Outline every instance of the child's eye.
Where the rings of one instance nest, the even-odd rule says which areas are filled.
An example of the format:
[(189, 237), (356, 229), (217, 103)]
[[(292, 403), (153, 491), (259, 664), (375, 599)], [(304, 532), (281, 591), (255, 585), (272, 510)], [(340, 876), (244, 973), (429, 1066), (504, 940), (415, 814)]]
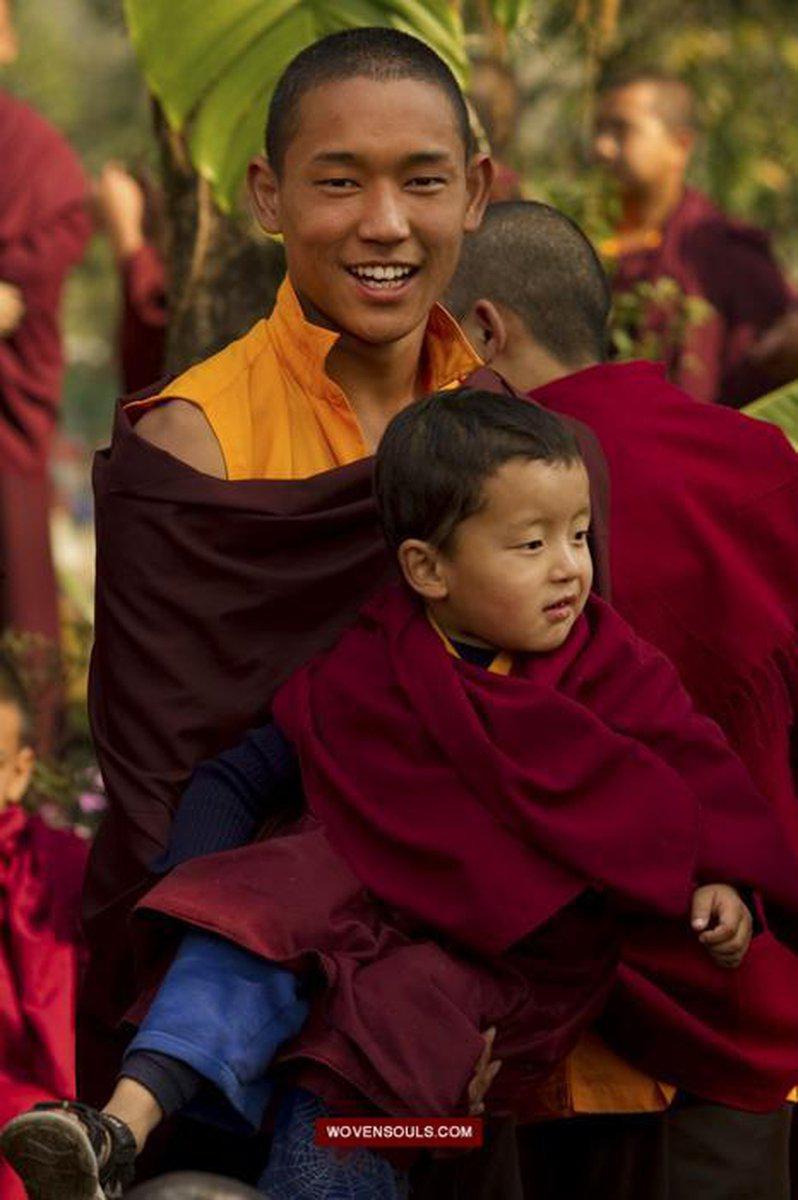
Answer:
[(589, 529), (583, 529), (575, 532), (574, 536), (574, 540), (577, 542), (582, 543), (586, 541), (589, 535)]
[(543, 543), (542, 539), (536, 539), (524, 543), (522, 548), (532, 550), (537, 550), (543, 548)]

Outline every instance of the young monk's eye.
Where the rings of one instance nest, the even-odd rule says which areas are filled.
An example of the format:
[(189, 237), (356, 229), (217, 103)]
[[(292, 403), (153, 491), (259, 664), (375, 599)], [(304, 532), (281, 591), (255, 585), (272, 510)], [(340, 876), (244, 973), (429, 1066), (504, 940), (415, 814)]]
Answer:
[(588, 528), (576, 531), (574, 535), (574, 540), (579, 543), (583, 543), (587, 541), (589, 534), (589, 530)]
[(446, 180), (441, 177), (430, 177), (415, 177), (409, 181), (409, 186), (422, 191), (428, 191), (437, 190), (445, 184)]
[(330, 178), (317, 181), (317, 186), (332, 188), (338, 190), (350, 190), (358, 186), (356, 181), (348, 178)]
[(540, 539), (536, 539), (525, 543), (523, 547), (524, 549), (535, 550), (541, 549), (543, 546), (543, 541)]

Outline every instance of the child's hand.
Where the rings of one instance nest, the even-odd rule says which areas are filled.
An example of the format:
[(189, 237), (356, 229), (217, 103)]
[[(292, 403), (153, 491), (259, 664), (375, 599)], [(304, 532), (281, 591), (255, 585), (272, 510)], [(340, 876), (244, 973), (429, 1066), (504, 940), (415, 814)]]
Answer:
[(748, 950), (752, 935), (752, 916), (737, 891), (727, 884), (710, 884), (698, 888), (693, 895), (691, 914), (691, 926), (699, 935), (699, 939), (718, 966), (731, 969), (739, 966)]
[(484, 1097), (500, 1068), (501, 1062), (491, 1060), (492, 1049), (495, 1038), (496, 1031), (495, 1027), (491, 1027), (484, 1035), (484, 1047), (474, 1069), (474, 1073), (468, 1087), (469, 1115), (477, 1115), (484, 1112)]

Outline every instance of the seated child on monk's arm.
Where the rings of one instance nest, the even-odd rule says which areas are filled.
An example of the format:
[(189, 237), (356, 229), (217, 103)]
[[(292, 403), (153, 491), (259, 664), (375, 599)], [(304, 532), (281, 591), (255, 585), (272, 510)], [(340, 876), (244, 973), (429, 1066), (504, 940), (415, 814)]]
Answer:
[[(589, 544), (590, 501), (588, 477), (574, 439), (554, 416), (520, 400), (464, 390), (435, 397), (409, 408), (397, 419), (416, 441), (399, 452), (390, 428), (379, 455), (379, 504), (407, 584), (423, 602), (430, 618), (459, 657), (489, 668), (500, 655), (544, 656), (564, 645), (586, 605), (593, 577)], [(124, 1172), (161, 1116), (195, 1095), (204, 1065), (196, 1055), (181, 1059), (178, 1035), (170, 1042), (162, 1031), (148, 1044), (147, 1031), (155, 1010), (169, 1022), (167, 992), (177, 984), (180, 995), (171, 1012), (183, 1033), (192, 969), (198, 974), (204, 1014), (213, 1014), (226, 1028), (245, 1021), (240, 1009), (228, 1002), (236, 971), (258, 981), (256, 992), (261, 1043), (255, 1048), (263, 1077), (277, 1048), (302, 1025), (307, 1009), (293, 975), (220, 939), (193, 932), (187, 936), (126, 1061), (118, 1089), (107, 1106), (93, 1152), (84, 1134), (79, 1153), (95, 1155), (97, 1172)], [(206, 763), (186, 795), (196, 806), (181, 806), (178, 829), (199, 812), (202, 851), (223, 849), (251, 837), (269, 814), (276, 786), (298, 785), (295, 755), (280, 731), (271, 726), (251, 734), (241, 748), (221, 756), (223, 770)], [(741, 961), (751, 937), (751, 915), (733, 886), (714, 882), (695, 889), (690, 917), (697, 937), (718, 965), (735, 966)], [(34, 1115), (4, 1134), (5, 1151), (25, 1168), (24, 1143), (29, 1132), (42, 1133), (42, 1119)], [(452, 427), (464, 419), (478, 448), (469, 461), (443, 452)], [(489, 1042), (477, 1068), (478, 1086), (471, 1096), (472, 1109), (481, 1107), (481, 1091), (493, 1078)], [(214, 808), (229, 837), (214, 839), (204, 815)], [(442, 424), (435, 440), (425, 428), (439, 411)], [(263, 1108), (269, 1091), (264, 1082), (257, 1091), (253, 1106)], [(53, 1138), (69, 1137), (61, 1115)], [(206, 1069), (205, 1076), (224, 1089), (224, 1080)], [(173, 862), (188, 856), (172, 843)], [(36, 1176), (42, 1200), (52, 1195)], [(266, 1011), (275, 1015), (266, 1034)]]

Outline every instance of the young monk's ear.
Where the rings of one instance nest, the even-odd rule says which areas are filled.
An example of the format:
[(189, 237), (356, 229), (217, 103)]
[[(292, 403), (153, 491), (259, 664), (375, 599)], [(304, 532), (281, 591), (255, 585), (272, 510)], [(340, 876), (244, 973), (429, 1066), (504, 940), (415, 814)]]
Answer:
[(16, 753), (12, 771), (5, 788), (5, 796), (0, 798), (0, 808), (2, 808), (2, 801), (13, 804), (21, 801), (29, 786), (35, 762), (35, 753), (31, 747), (22, 747)]
[(468, 203), (464, 225), (465, 232), (473, 232), (479, 228), (490, 197), (495, 175), (495, 167), (491, 158), (483, 153), (476, 153), (468, 164), (466, 177), (468, 197)]
[(445, 600), (448, 594), (448, 589), (441, 565), (440, 551), (429, 543), (418, 539), (407, 539), (400, 546), (398, 552), (398, 561), (406, 582), (418, 594), (426, 600)]
[(272, 167), (263, 155), (258, 155), (249, 162), (247, 182), (250, 199), (255, 215), (263, 229), (270, 234), (277, 234), (281, 232), (278, 180)]
[(501, 312), (494, 303), (486, 299), (478, 299), (461, 323), (463, 330), (486, 365), (503, 353), (507, 343), (507, 327)]

